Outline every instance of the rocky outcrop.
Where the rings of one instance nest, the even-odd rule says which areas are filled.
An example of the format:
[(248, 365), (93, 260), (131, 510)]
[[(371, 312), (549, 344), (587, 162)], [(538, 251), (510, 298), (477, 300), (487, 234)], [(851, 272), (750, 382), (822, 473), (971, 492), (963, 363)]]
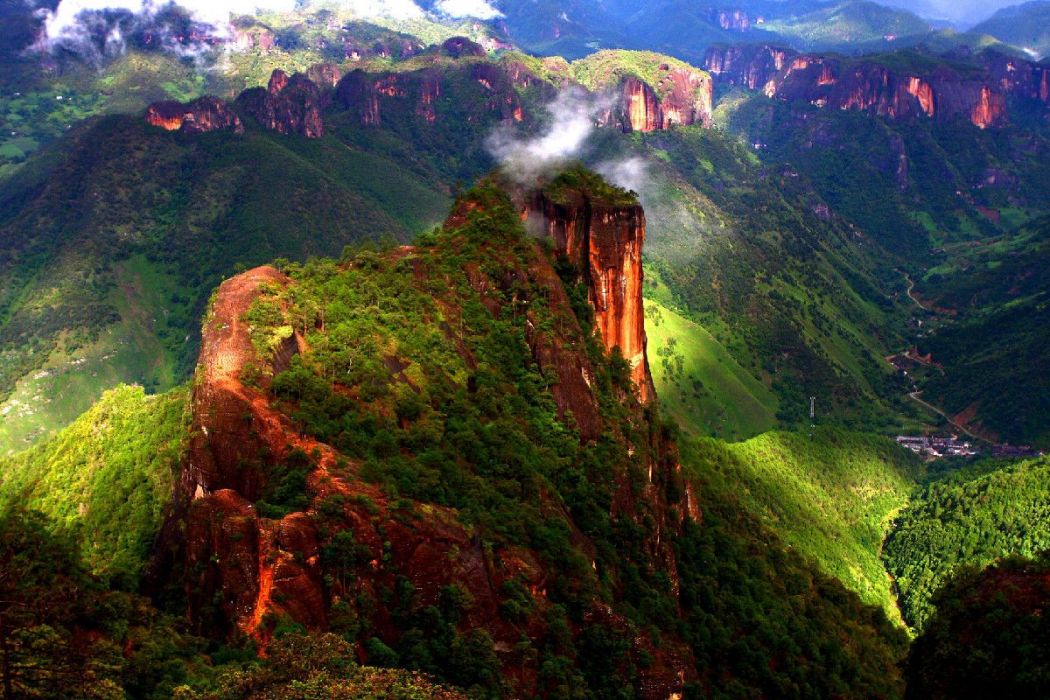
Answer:
[(455, 59), (466, 57), (484, 57), (488, 54), (483, 46), (464, 37), (453, 37), (443, 42), (440, 48), (441, 53)]
[(319, 63), (311, 66), (306, 72), (306, 77), (316, 85), (323, 90), (329, 90), (333, 88), (337, 85), (343, 74), (341, 70), (337, 65), (330, 63)]
[(608, 204), (584, 191), (572, 192), (567, 199), (556, 199), (541, 191), (532, 196), (527, 203), (525, 215), (553, 241), (557, 253), (566, 257), (579, 270), (588, 290), (588, 298), (595, 312), (595, 324), (607, 351), (617, 350), (629, 364), (639, 399), (646, 404), (656, 396), (647, 358), (642, 292), (643, 280), (641, 256), (645, 233), (645, 216), (640, 205)]
[(244, 128), (239, 116), (224, 102), (216, 98), (205, 96), (187, 103), (168, 101), (153, 103), (146, 109), (145, 120), (152, 125), (170, 131), (178, 131), (189, 134), (199, 134), (214, 131), (226, 130), (243, 134)]
[[(266, 88), (255, 88), (244, 91), (237, 99), (237, 108), (254, 119), (265, 129), (283, 134), (297, 134), (310, 138), (320, 138), (324, 132), (322, 113), (328, 93), (321, 90), (307, 75), (297, 74), (290, 77), (281, 70), (274, 70)], [(326, 72), (319, 69), (320, 74)]]
[(981, 55), (972, 69), (958, 68), (946, 62), (914, 72), (893, 69), (873, 61), (798, 54), (789, 50), (768, 46), (710, 48), (704, 65), (719, 82), (763, 91), (767, 96), (785, 101), (805, 101), (823, 108), (866, 111), (893, 119), (928, 118), (944, 121), (965, 118), (979, 128), (999, 127), (1008, 121), (1008, 101), (1014, 99), (1050, 103), (1050, 89), (1044, 90), (1048, 68), (995, 54)]
[(438, 66), (411, 72), (389, 73), (372, 73), (356, 70), (342, 77), (335, 91), (335, 102), (347, 110), (360, 125), (371, 126), (405, 125), (403, 115), (414, 114), (426, 123), (434, 123), (445, 114), (448, 118), (480, 123), (484, 120), (523, 121), (524, 106), (507, 71), (495, 63), (465, 61), (448, 66)]
[(650, 83), (634, 75), (626, 75), (618, 85), (619, 97), (616, 105), (600, 118), (599, 122), (606, 126), (617, 126), (626, 132), (649, 132), (665, 130), (677, 125), (701, 124), (709, 127), (713, 108), (713, 84), (709, 75), (701, 71), (678, 67), (663, 62), (657, 69), (658, 77)]
[(745, 32), (751, 29), (752, 25), (752, 20), (749, 14), (744, 10), (737, 9), (735, 10), (712, 10), (712, 19), (723, 29), (733, 31)]

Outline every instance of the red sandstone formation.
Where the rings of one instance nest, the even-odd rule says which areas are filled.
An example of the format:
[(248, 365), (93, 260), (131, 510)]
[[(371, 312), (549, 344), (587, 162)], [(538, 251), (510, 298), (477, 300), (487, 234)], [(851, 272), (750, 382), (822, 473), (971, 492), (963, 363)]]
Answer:
[(1007, 97), (1037, 101), (1050, 106), (1050, 69), (1013, 58), (992, 54), (979, 56), (980, 67), (972, 72), (959, 71), (945, 63), (921, 75), (913, 73), (899, 74), (878, 63), (819, 56), (807, 56), (767, 46), (712, 48), (705, 59), (705, 67), (721, 82), (764, 91), (766, 95), (788, 101), (803, 100), (821, 107), (867, 111), (891, 118), (910, 118), (921, 116), (946, 121), (963, 117), (980, 128), (999, 126), (1007, 121)]
[(319, 63), (311, 66), (306, 72), (306, 77), (321, 89), (327, 90), (335, 87), (338, 83), (342, 76), (342, 72), (339, 67), (331, 63)]
[(490, 63), (465, 61), (449, 66), (441, 66), (403, 73), (376, 74), (358, 70), (349, 73), (340, 80), (335, 92), (335, 100), (355, 116), (360, 124), (368, 126), (381, 126), (385, 123), (383, 115), (389, 112), (395, 114), (414, 113), (428, 124), (436, 122), (441, 115), (442, 96), (449, 93), (462, 95), (466, 89), (468, 96), (455, 103), (444, 100), (446, 114), (466, 109), (487, 112), (507, 121), (521, 121), (524, 117), (523, 105), (514, 86), (512, 77), (503, 67)]
[(322, 112), (328, 92), (324, 92), (304, 74), (296, 74), (290, 77), (281, 70), (275, 70), (271, 76), (267, 88), (255, 88), (243, 91), (237, 100), (237, 105), (243, 112), (252, 116), (266, 129), (283, 134), (299, 134), (309, 138), (319, 138), (324, 132)]
[(189, 134), (197, 134), (219, 130), (231, 130), (237, 133), (243, 133), (243, 125), (240, 119), (229, 107), (226, 103), (216, 98), (206, 96), (184, 104), (171, 101), (158, 102), (150, 105), (146, 111), (145, 120), (152, 125), (170, 131), (179, 131)]
[[(251, 635), (265, 648), (276, 620), (285, 617), (316, 631), (329, 628), (336, 603), (366, 617), (379, 638), (394, 643), (400, 630), (388, 604), (361, 610), (356, 600), (380, 601), (402, 575), (413, 585), (419, 608), (438, 603), (442, 589), (455, 583), (472, 600), (462, 623), (464, 629), (484, 628), (492, 637), (510, 683), (525, 695), (536, 693), (537, 667), (514, 651), (523, 634), (534, 639), (545, 634), (546, 588), (552, 574), (532, 552), (508, 545), (486, 550), (450, 509), (401, 501), (395, 507), (380, 489), (361, 480), (357, 467), (329, 446), (301, 433), (268, 393), (270, 377), (288, 365), (295, 353), (308, 351), (305, 339), (295, 331), (266, 357), (257, 355), (244, 314), (257, 297), (288, 286), (292, 282), (274, 268), (261, 266), (222, 283), (204, 326), (198, 373), (192, 399), (192, 436), (182, 468), (173, 516), (165, 527), (159, 558), (169, 557), (166, 570), (182, 570), (190, 617), (200, 632)], [(644, 215), (639, 206), (602, 202), (581, 191), (560, 194), (558, 198), (536, 194), (529, 205), (543, 220), (559, 251), (571, 259), (588, 285), (600, 335), (608, 348), (620, 347), (633, 366), (633, 374), (643, 401), (654, 395), (646, 361), (641, 296), (641, 248), (644, 238)], [(506, 289), (536, 289), (559, 322), (545, 329), (526, 302), (526, 340), (538, 365), (554, 379), (551, 389), (561, 417), (578, 425), (582, 441), (595, 440), (604, 427), (592, 383), (595, 374), (582, 342), (581, 331), (564, 286), (549, 257), (538, 248), (528, 267), (495, 275), (467, 262), (463, 269), (472, 288), (492, 314), (502, 315)], [(653, 430), (643, 439), (647, 478), (643, 483), (618, 472), (610, 512), (615, 518), (655, 522), (655, 534), (644, 544), (648, 557), (668, 575), (673, 590), (677, 590), (677, 563), (663, 531), (682, 527), (683, 517), (701, 518), (691, 486), (683, 483), (681, 503), (667, 503), (668, 483), (680, 479), (676, 448), (662, 431)], [(640, 671), (636, 690), (642, 698), (665, 698), (678, 692), (695, 673), (690, 652), (678, 640), (666, 635), (658, 647), (648, 634), (638, 632), (631, 653), (652, 658)], [(263, 517), (256, 505), (280, 464), (306, 465), (309, 508), (278, 518)], [(504, 583), (513, 578), (532, 592), (537, 610), (527, 620), (511, 624), (500, 614)], [(326, 558), (326, 548), (341, 531), (351, 531), (359, 559), (350, 573)], [(593, 558), (594, 546), (557, 502), (540, 501), (552, 518), (565, 519), (575, 548)], [(595, 599), (586, 619), (627, 633), (631, 624), (605, 603)], [(427, 274), (412, 248), (394, 251), (417, 276)], [(466, 201), (448, 223), (453, 226), (478, 206)], [(449, 339), (470, 363), (469, 351), (451, 334)], [(462, 311), (450, 307), (442, 312), (450, 319)], [(640, 406), (625, 398), (641, 420)], [(164, 579), (163, 564), (154, 576)]]
[(717, 12), (717, 18), (719, 26), (723, 29), (727, 30), (744, 32), (750, 29), (752, 24), (751, 19), (746, 11), (737, 9), (738, 10), (721, 10)]
[(1005, 101), (1000, 93), (993, 93), (989, 87), (982, 87), (979, 100), (971, 112), (971, 122), (982, 129), (995, 125), (1001, 122), (1005, 114)]
[(630, 365), (632, 378), (637, 387), (639, 400), (648, 403), (656, 395), (647, 360), (642, 294), (643, 282), (641, 255), (645, 232), (644, 213), (639, 205), (626, 206), (608, 205), (593, 199), (586, 193), (576, 193), (568, 203), (555, 201), (541, 192), (527, 202), (527, 216), (536, 220), (554, 242), (557, 253), (565, 256), (580, 269), (588, 290), (588, 297), (595, 311), (595, 322), (604, 344), (610, 352), (617, 348)]
[[(654, 86), (635, 76), (628, 76), (621, 83), (621, 97), (617, 121), (624, 131), (650, 132), (667, 129), (675, 125), (710, 124), (713, 107), (713, 85), (709, 75), (701, 71), (673, 68), (666, 63), (659, 67), (660, 77)], [(603, 120), (607, 125), (612, 120), (613, 114)]]
[(487, 53), (484, 47), (464, 37), (452, 37), (444, 42), (440, 48), (441, 52), (453, 58), (460, 58), (465, 56), (480, 57), (485, 57)]

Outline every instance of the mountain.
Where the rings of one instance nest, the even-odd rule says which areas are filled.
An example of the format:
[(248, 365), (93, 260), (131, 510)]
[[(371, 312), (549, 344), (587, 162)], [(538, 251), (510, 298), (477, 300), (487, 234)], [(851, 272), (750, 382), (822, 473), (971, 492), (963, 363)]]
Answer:
[[(550, 122), (546, 107), (560, 86), (577, 81), (597, 91), (619, 91), (599, 122), (609, 127), (586, 157), (596, 165), (644, 160), (652, 178), (641, 197), (657, 211), (650, 249), (672, 294), (661, 303), (681, 307), (688, 289), (691, 322), (704, 324), (730, 352), (747, 384), (764, 397), (765, 428), (778, 409), (768, 390), (791, 398), (782, 415), (800, 421), (805, 400), (816, 388), (848, 413), (871, 413), (872, 400), (894, 394), (878, 388), (888, 373), (878, 363), (885, 347), (869, 340), (881, 325), (886, 294), (875, 274), (875, 259), (804, 185), (782, 175), (774, 184), (749, 155), (714, 132), (677, 132), (677, 127), (711, 121), (713, 87), (708, 74), (675, 60), (646, 52), (603, 52), (576, 63), (543, 62), (512, 53), (494, 59), (479, 55), (477, 45), (453, 42), (406, 59), (395, 71), (349, 73), (330, 89), (338, 73), (325, 63), (299, 77), (274, 72), (267, 87), (248, 90), (233, 102), (208, 98), (182, 104), (155, 102), (142, 123), (114, 117), (86, 126), (56, 147), (54, 158), (40, 158), (21, 170), (6, 189), (7, 234), (19, 256), (10, 259), (5, 328), (9, 346), (4, 375), (8, 396), (3, 438), (9, 446), (24, 444), (74, 419), (105, 387), (132, 380), (163, 391), (187, 375), (197, 346), (193, 318), (201, 311), (208, 288), (237, 264), (251, 265), (277, 255), (293, 257), (336, 251), (363, 235), (404, 240), (433, 221), (455, 182), (478, 175), (494, 163), (475, 135), (504, 124), (532, 134)], [(782, 234), (773, 228), (795, 217), (804, 222), (798, 241), (806, 250), (820, 248), (828, 287), (823, 318), (845, 303), (857, 346), (834, 339), (831, 329), (800, 318), (792, 300), (807, 287), (802, 259), (788, 258), (792, 277), (779, 276), (789, 287), (769, 296), (741, 262), (775, 261)], [(122, 192), (120, 199), (100, 196), (90, 209), (61, 209), (57, 202), (82, 201), (84, 182), (94, 183), (96, 193)], [(804, 343), (768, 365), (768, 347), (794, 335)], [(774, 208), (772, 215), (743, 206), (735, 191), (747, 191)], [(738, 424), (705, 418), (702, 430), (739, 435)], [(33, 288), (54, 290), (54, 302), (44, 307), (28, 303)], [(649, 134), (638, 149), (620, 135), (624, 130)], [(783, 327), (754, 332), (756, 316)], [(281, 164), (284, 171), (245, 167), (255, 161)], [(158, 160), (169, 163), (155, 179), (144, 176)], [(43, 266), (45, 260), (64, 260), (70, 273)], [(187, 215), (193, 202), (212, 202), (201, 214)], [(712, 256), (723, 256), (722, 270), (710, 278)], [(294, 192), (287, 201), (269, 196), (274, 191)], [(362, 176), (366, 172), (390, 173), (387, 180)], [(695, 162), (712, 163), (711, 170), (695, 170)], [(692, 397), (691, 378), (679, 390)], [(90, 278), (74, 271), (91, 266)], [(746, 234), (763, 227), (770, 235)], [(102, 257), (116, 254), (117, 266)]]
[(931, 30), (930, 24), (908, 11), (861, 0), (834, 4), (803, 15), (765, 22), (764, 28), (790, 41), (792, 46), (797, 48), (826, 50), (857, 45), (892, 45), (898, 38), (928, 34)]
[[(1016, 697), (1037, 696), (1047, 693), (1047, 659), (1041, 651), (1048, 635), (1043, 608), (1049, 592), (1046, 588), (1048, 569), (1046, 556), (1034, 558), (1008, 557), (982, 570), (972, 567), (964, 568), (938, 595), (938, 614), (927, 631), (916, 640), (908, 665), (910, 680), (909, 691), (914, 697), (937, 698), (977, 698), (992, 692), (1004, 692)], [(952, 659), (960, 665), (950, 671), (937, 662), (942, 659)], [(1019, 649), (1026, 650), (1022, 655), (1014, 652)]]
[[(786, 687), (824, 695), (899, 697), (903, 633), (781, 542), (737, 502), (734, 484), (706, 461), (722, 459), (704, 443), (676, 441), (674, 429), (662, 422), (649, 383), (642, 301), (645, 215), (632, 194), (574, 168), (536, 189), (490, 179), (458, 198), (446, 223), (411, 246), (347, 251), (342, 259), (257, 267), (223, 281), (209, 305), (190, 406), (190, 426), (164, 528), (142, 519), (133, 522), (158, 538), (145, 589), (188, 616), (193, 630), (236, 648), (251, 639), (281, 659), (296, 634), (333, 632), (373, 663), (421, 670), (478, 694), (574, 692), (592, 697), (629, 686), (642, 698), (743, 688), (770, 695)], [(126, 415), (152, 422), (155, 411), (140, 411), (133, 391)], [(123, 447), (105, 440), (97, 448), (107, 457)], [(156, 461), (143, 471), (163, 474), (171, 465)], [(190, 675), (189, 684), (206, 689), (208, 681)], [(222, 660), (208, 662), (222, 679)]]
[(1012, 463), (980, 464), (930, 480), (901, 513), (883, 550), (887, 567), (899, 587), (902, 614), (916, 629), (923, 630), (936, 616), (936, 593), (963, 567), (983, 568), (1008, 555), (1036, 556), (1047, 549), (1050, 537), (1045, 528), (1045, 476), (1050, 463), (1045, 458)]
[(95, 695), (138, 697), (608, 697), (899, 697), (953, 687), (938, 668), (1041, 668), (1025, 634), (1039, 635), (1040, 565), (997, 560), (1041, 550), (1044, 460), (920, 460), (887, 436), (966, 432), (983, 454), (1032, 455), (1046, 443), (1045, 264), (1050, 137), (1046, 68), (987, 36), (936, 32), (914, 16), (859, 2), (691, 4), (675, 2), (495, 5), (483, 19), (454, 19), (448, 2), (425, 2), (409, 16), (361, 18), (357, 8), (308, 7), (236, 17), (224, 33), (182, 10), (89, 12), (86, 33), (26, 54), (16, 46), (38, 35), (41, 15), (5, 6), (0, 171), (0, 632), (7, 642), (0, 680), (23, 695), (61, 696), (71, 677)]
[(1050, 53), (1050, 3), (1043, 1), (1035, 1), (1020, 4), (1000, 10), (992, 16), (974, 27), (971, 31), (991, 35), (1004, 42), (1020, 48), (1037, 60), (1044, 60)]

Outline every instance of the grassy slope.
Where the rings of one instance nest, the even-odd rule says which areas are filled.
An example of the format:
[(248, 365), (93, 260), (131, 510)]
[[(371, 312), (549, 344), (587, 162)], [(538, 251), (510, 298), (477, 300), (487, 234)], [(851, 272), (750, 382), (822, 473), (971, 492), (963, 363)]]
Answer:
[[(83, 412), (86, 399), (98, 397), (107, 389), (123, 381), (147, 383), (151, 389), (173, 387), (185, 374), (180, 349), (191, 344), (191, 336), (185, 334), (185, 321), (180, 318), (188, 309), (171, 308), (170, 297), (178, 290), (174, 277), (139, 254), (115, 265), (116, 284), (109, 292), (110, 301), (121, 316), (119, 321), (101, 333), (98, 340), (71, 352), (56, 348), (41, 369), (22, 378), (0, 410), (6, 412), (0, 427), (0, 444), (10, 454), (70, 423)], [(174, 342), (170, 344), (162, 340), (162, 336)]]
[(13, 457), (0, 459), (0, 507), (18, 506), (43, 511), (59, 528), (73, 531), (80, 539), (85, 560), (96, 574), (138, 577), (171, 496), (178, 463), (188, 434), (188, 393), (183, 389), (148, 397), (140, 387), (122, 386), (107, 392), (95, 406), (51, 439)]
[(882, 540), (892, 514), (906, 503), (919, 468), (909, 455), (884, 438), (828, 429), (817, 429), (812, 437), (801, 433), (771, 432), (741, 443), (723, 444), (707, 440), (707, 449), (712, 455), (708, 468), (722, 472), (727, 480), (737, 485), (740, 501), (792, 547), (815, 560), (824, 571), (832, 575), (870, 604), (882, 606), (890, 616), (898, 616), (889, 581), (879, 557)]
[(648, 344), (651, 369), (663, 409), (688, 432), (703, 435), (720, 435), (728, 439), (747, 438), (775, 427), (776, 398), (769, 389), (742, 368), (708, 331), (655, 300), (647, 299), (646, 306)]
[(796, 45), (813, 48), (882, 41), (888, 35), (898, 36), (923, 35), (929, 33), (930, 27), (928, 23), (907, 11), (884, 7), (872, 2), (847, 1), (794, 18), (786, 19), (776, 19), (766, 23), (765, 29), (782, 35)]
[(1028, 2), (1020, 5), (1003, 9), (971, 30), (975, 33), (987, 34), (1014, 46), (1032, 51), (1040, 59), (1050, 56), (1050, 2)]
[[(923, 298), (960, 311), (957, 317), (940, 319), (940, 328), (915, 308), (898, 308), (896, 318), (887, 317), (880, 328), (892, 352), (914, 344), (934, 354), (947, 370), (922, 384), (930, 400), (952, 414), (976, 408), (976, 422), (1010, 442), (1047, 444), (1045, 377), (1037, 371), (1045, 362), (1041, 315), (1046, 313), (1042, 267), (1046, 244), (1046, 192), (1050, 182), (1050, 141), (1037, 130), (1025, 130), (1021, 114), (1013, 127), (982, 131), (966, 123), (895, 122), (857, 113), (777, 103), (760, 96), (729, 94), (716, 111), (716, 122), (747, 136), (749, 142), (764, 143), (763, 158), (769, 163), (785, 163), (808, 179), (826, 202), (855, 227), (857, 239), (882, 247), (882, 277), (898, 268), (910, 272)], [(904, 280), (898, 271), (898, 281), (883, 279), (883, 287), (893, 290), (897, 301), (904, 299)], [(907, 318), (923, 316), (924, 326), (895, 336)], [(1004, 173), (995, 186), (985, 184), (986, 172)], [(898, 173), (901, 152), (907, 158), (907, 178)], [(915, 61), (915, 54), (897, 55), (900, 60)], [(835, 148), (815, 148), (816, 143), (835, 144)]]
[(254, 265), (277, 256), (300, 258), (312, 254), (337, 254), (346, 243), (389, 236), (403, 240), (441, 220), (447, 201), (437, 178), (425, 178), (425, 161), (414, 170), (395, 167), (391, 160), (362, 146), (352, 150), (333, 138), (311, 141), (254, 133), (239, 138), (215, 133), (195, 140), (158, 132), (130, 118), (111, 118), (75, 134), (54, 150), (65, 162), (42, 160), (16, 177), (7, 193), (6, 217), (0, 217), (0, 236), (12, 240), (13, 255), (0, 261), (8, 276), (0, 283), (0, 406), (6, 420), (0, 428), (0, 454), (9, 453), (69, 422), (87, 408), (102, 390), (121, 382), (140, 383), (154, 390), (164, 390), (187, 377), (196, 353), (197, 316), (212, 285), (239, 265)]
[(892, 537), (886, 542), (885, 563), (899, 585), (902, 610), (910, 623), (921, 629), (932, 616), (931, 597), (958, 567), (969, 565), (984, 567), (1001, 557), (1011, 554), (1034, 556), (1050, 547), (1050, 459), (1044, 458), (1009, 464), (977, 465), (927, 484), (899, 516)]

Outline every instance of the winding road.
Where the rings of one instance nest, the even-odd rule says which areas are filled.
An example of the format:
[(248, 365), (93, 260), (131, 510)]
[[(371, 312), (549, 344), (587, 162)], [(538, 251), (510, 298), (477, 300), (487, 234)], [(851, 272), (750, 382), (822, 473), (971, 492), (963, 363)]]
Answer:
[(910, 398), (929, 410), (943, 417), (949, 424), (963, 433), (973, 438), (982, 442), (988, 442), (986, 439), (974, 433), (965, 427), (957, 423), (947, 414), (939, 408), (925, 401), (921, 397), (922, 391), (914, 391), (907, 394)]

